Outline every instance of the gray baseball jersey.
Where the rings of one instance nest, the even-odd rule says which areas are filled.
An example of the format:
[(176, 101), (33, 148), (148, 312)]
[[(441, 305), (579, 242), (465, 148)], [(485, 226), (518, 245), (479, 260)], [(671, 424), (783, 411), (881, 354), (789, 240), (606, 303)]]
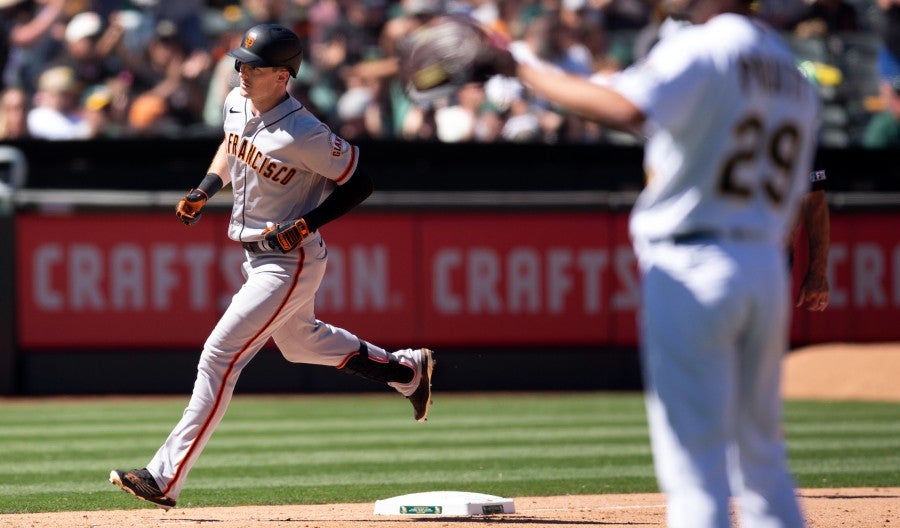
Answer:
[[(147, 466), (165, 496), (177, 500), (190, 470), (224, 414), (241, 371), (270, 338), (288, 361), (339, 367), (360, 350), (361, 341), (355, 334), (316, 319), (314, 298), (327, 268), (328, 251), (320, 232), (307, 237), (296, 250), (285, 253), (275, 250), (247, 253), (242, 269), (246, 279), (204, 345), (192, 397), (181, 419)], [(259, 116), (251, 115), (249, 101), (236, 89), (229, 94), (224, 105), (226, 159), (235, 200), (227, 235), (237, 241), (258, 241), (268, 222), (290, 222), (313, 210), (338, 185), (352, 177), (358, 161), (358, 148), (344, 141), (292, 97)], [(419, 384), (421, 352), (405, 349), (393, 353), (399, 363), (410, 367), (416, 373), (410, 382), (388, 384), (408, 396)], [(372, 343), (366, 343), (371, 360), (387, 363), (391, 354)]]
[(355, 171), (358, 160), (358, 148), (335, 134), (296, 99), (290, 98), (260, 116), (250, 114), (250, 103), (236, 87), (227, 97), (224, 106), (224, 131), (234, 202), (228, 233), (229, 238), (238, 241), (254, 241), (262, 239), (267, 222), (282, 223), (295, 220), (314, 208), (326, 198), (333, 188), (347, 180)]

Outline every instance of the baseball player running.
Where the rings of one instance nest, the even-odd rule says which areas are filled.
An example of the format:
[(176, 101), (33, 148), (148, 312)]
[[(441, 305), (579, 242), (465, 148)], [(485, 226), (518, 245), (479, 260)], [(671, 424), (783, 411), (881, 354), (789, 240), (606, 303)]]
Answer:
[(667, 525), (677, 528), (730, 527), (729, 499), (736, 496), (741, 525), (754, 528), (801, 527), (804, 523), (786, 461), (786, 449), (781, 430), (780, 367), (787, 349), (791, 299), (784, 245), (806, 191), (818, 133), (819, 101), (815, 90), (796, 68), (794, 58), (775, 30), (752, 17), (749, 0), (665, 0), (667, 11), (695, 23), (662, 40), (642, 62), (620, 73), (606, 87), (547, 68), (533, 56), (495, 49), (491, 64), (499, 73), (514, 74), (530, 89), (562, 107), (603, 124), (647, 136), (644, 156), (647, 182), (631, 213), (629, 229), (641, 271), (643, 299), (639, 317), (646, 404), (656, 476), (667, 499)]
[(212, 160), (207, 176), (177, 204), (176, 216), (189, 226), (199, 220), (205, 201), (230, 182), (234, 200), (227, 236), (243, 245), (246, 257), (242, 270), (246, 280), (204, 344), (193, 393), (180, 421), (144, 469), (111, 471), (110, 481), (130, 494), (167, 510), (175, 506), (190, 471), (224, 414), (241, 371), (271, 336), (288, 361), (333, 366), (345, 372), (388, 384), (411, 401), (416, 421), (426, 421), (431, 403), (432, 350), (408, 349), (390, 353), (344, 330), (317, 320), (314, 313), (314, 299), (326, 269), (327, 249), (318, 228), (353, 209), (370, 195), (374, 183), (359, 166), (359, 149), (334, 134), (287, 91), (288, 80), (297, 74), (302, 55), (301, 41), (291, 30), (276, 24), (261, 24), (248, 29), (240, 47), (230, 51), (241, 82), (227, 97), (224, 106), (224, 138)]

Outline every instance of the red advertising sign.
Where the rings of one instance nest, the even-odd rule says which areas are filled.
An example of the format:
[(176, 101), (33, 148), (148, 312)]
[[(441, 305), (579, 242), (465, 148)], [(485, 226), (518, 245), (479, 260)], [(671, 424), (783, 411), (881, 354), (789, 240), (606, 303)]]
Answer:
[[(317, 317), (384, 346), (547, 345), (605, 344), (628, 346), (637, 344), (636, 313), (640, 300), (639, 278), (627, 235), (627, 212), (530, 213), (427, 213), (354, 213), (322, 229), (329, 251), (328, 271), (317, 298)], [(243, 250), (225, 237), (226, 213), (209, 211), (200, 223), (187, 229), (168, 214), (82, 213), (68, 215), (18, 214), (16, 269), (18, 342), (24, 349), (73, 348), (200, 347), (242, 281)], [(900, 217), (892, 214), (832, 214), (830, 269), (831, 305), (824, 313), (795, 310), (792, 336), (795, 342), (900, 340)], [(796, 291), (805, 255), (800, 251), (794, 277)]]
[[(801, 342), (849, 341), (891, 341), (900, 339), (900, 216), (874, 213), (849, 213), (844, 215), (831, 214), (831, 232), (828, 265), (828, 277), (830, 288), (829, 305), (827, 311), (811, 313), (796, 309), (792, 337)], [(794, 269), (794, 289), (795, 295), (802, 280), (806, 257), (803, 245), (805, 240), (801, 234), (797, 247), (799, 259)]]
[(110, 215), (44, 216), (33, 214), (23, 214), (17, 217), (17, 243), (18, 341), (25, 347), (108, 346), (201, 343), (214, 324), (224, 295), (241, 281), (239, 268), (241, 255), (215, 243), (214, 233), (224, 228), (222, 222), (215, 220), (199, 224), (189, 230), (161, 215)]
[(511, 343), (547, 344), (608, 342), (615, 314), (634, 311), (639, 295), (632, 259), (621, 260), (621, 253), (631, 254), (626, 243), (614, 243), (610, 228), (611, 215), (595, 214), (515, 214), (433, 215), (422, 219), (423, 246), (422, 253), (429, 276), (423, 277), (428, 297), (423, 307), (424, 335), (438, 342), (463, 345), (471, 342), (504, 344)]

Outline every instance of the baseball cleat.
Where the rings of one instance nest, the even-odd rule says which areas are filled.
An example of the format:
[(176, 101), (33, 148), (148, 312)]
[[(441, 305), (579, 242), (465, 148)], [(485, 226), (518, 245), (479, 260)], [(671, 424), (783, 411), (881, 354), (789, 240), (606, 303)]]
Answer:
[(435, 363), (433, 350), (425, 349), (420, 349), (421, 358), (420, 365), (421, 371), (419, 384), (415, 391), (408, 397), (414, 408), (414, 417), (417, 422), (425, 422), (432, 402), (431, 393), (431, 381), (432, 373)]
[(109, 481), (128, 493), (139, 499), (147, 501), (167, 511), (176, 505), (176, 501), (164, 495), (158, 486), (154, 478), (147, 469), (136, 469), (131, 471), (119, 470), (112, 470), (109, 477)]

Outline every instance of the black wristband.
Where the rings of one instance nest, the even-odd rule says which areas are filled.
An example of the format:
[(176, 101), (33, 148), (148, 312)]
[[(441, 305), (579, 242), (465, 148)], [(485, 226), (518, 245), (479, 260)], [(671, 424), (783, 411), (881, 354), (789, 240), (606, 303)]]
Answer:
[(197, 188), (205, 193), (209, 199), (211, 197), (215, 194), (223, 187), (223, 182), (220, 176), (214, 173), (208, 173), (197, 187)]

